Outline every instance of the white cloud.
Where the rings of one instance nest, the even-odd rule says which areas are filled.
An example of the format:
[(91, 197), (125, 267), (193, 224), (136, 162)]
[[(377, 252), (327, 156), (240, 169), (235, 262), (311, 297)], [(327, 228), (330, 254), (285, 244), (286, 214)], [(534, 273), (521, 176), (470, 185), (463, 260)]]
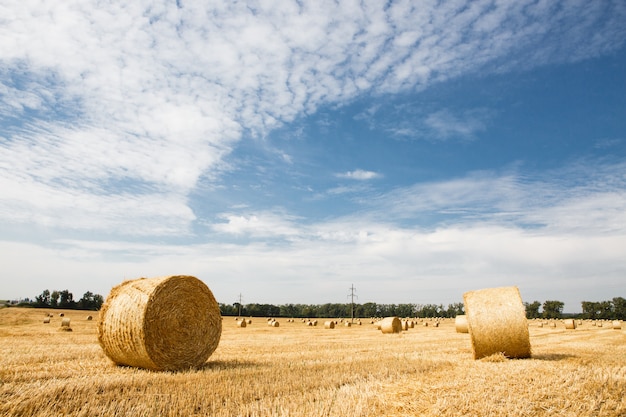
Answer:
[(357, 180), (361, 181), (379, 178), (383, 176), (379, 173), (360, 169), (355, 170), (336, 174), (336, 177), (340, 178)]

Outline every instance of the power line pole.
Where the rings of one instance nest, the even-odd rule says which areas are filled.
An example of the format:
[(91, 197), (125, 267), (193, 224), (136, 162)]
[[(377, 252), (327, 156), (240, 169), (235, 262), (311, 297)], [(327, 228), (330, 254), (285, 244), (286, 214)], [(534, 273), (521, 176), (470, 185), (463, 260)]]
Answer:
[(354, 323), (354, 297), (358, 297), (355, 293), (356, 289), (353, 284), (352, 284), (350, 288), (349, 287), (350, 292), (351, 293), (346, 296), (351, 298), (351, 322)]
[(240, 292), (238, 300), (238, 317), (241, 317), (242, 309), (242, 295)]

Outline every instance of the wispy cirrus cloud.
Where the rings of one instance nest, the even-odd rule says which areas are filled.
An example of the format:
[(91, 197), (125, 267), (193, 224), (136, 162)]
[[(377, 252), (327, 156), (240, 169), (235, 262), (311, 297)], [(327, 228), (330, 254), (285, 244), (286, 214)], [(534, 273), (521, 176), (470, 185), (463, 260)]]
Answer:
[(382, 177), (382, 174), (372, 171), (364, 170), (360, 169), (356, 169), (356, 170), (339, 173), (335, 175), (337, 178), (357, 180), (362, 181), (374, 179)]
[[(149, 190), (183, 207), (200, 180), (213, 180), (225, 169), (224, 160), (244, 136), (261, 136), (300, 115), (313, 113), (321, 104), (343, 105), (364, 94), (388, 94), (425, 88), (432, 84), (473, 72), (507, 71), (559, 62), (570, 62), (611, 52), (624, 45), (626, 9), (621, 1), (598, 2), (591, 4), (519, 2), (422, 3), (418, 9), (408, 2), (350, 4), (346, 2), (284, 2), (280, 8), (227, 2), (205, 5), (183, 2), (135, 2), (127, 4), (105, 4), (73, 0), (61, 2), (13, 2), (0, 6), (0, 69), (0, 121), (5, 127), (0, 144), (0, 173), (9, 189), (32, 188), (42, 192), (13, 199), (5, 193), (0, 201), (0, 213), (10, 213), (17, 204), (30, 220), (42, 217), (41, 195), (62, 195), (66, 191), (93, 207), (112, 194), (111, 211), (122, 212), (129, 197), (125, 188)], [(425, 123), (437, 136), (470, 135), (481, 130), (480, 119), (445, 112), (430, 114)], [(46, 214), (48, 224), (72, 228), (63, 219), (76, 212), (96, 229), (101, 222), (100, 215), (59, 197), (57, 211)], [(188, 228), (193, 218), (186, 210), (172, 210), (169, 222)], [(146, 199), (141, 203), (146, 219), (163, 219), (163, 212)], [(111, 231), (123, 235), (134, 234), (136, 229), (119, 217)], [(131, 197), (142, 201), (142, 192)]]

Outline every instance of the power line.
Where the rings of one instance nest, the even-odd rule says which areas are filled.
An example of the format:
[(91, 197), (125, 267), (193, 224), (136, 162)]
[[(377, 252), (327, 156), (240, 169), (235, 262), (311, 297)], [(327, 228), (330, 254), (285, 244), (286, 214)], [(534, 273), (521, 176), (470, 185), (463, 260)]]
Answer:
[(354, 286), (354, 284), (353, 283), (349, 289), (351, 293), (346, 296), (351, 298), (351, 322), (354, 323), (354, 300), (355, 296), (358, 300), (358, 296), (355, 293), (356, 289)]

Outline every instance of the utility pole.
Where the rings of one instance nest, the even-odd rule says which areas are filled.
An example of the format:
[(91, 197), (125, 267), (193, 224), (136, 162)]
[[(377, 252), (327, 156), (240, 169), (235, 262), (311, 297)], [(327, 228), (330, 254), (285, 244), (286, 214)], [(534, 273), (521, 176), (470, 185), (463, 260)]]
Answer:
[(354, 323), (354, 297), (356, 297), (358, 298), (355, 293), (356, 289), (353, 284), (352, 284), (350, 288), (349, 287), (350, 292), (351, 293), (346, 296), (351, 298), (351, 322)]
[(242, 295), (240, 292), (238, 300), (238, 317), (241, 317), (242, 309)]

